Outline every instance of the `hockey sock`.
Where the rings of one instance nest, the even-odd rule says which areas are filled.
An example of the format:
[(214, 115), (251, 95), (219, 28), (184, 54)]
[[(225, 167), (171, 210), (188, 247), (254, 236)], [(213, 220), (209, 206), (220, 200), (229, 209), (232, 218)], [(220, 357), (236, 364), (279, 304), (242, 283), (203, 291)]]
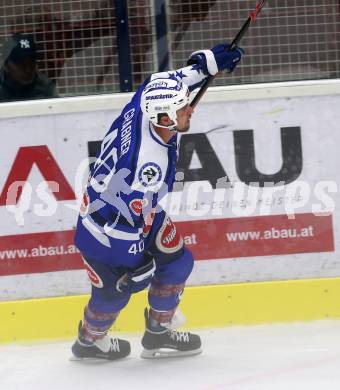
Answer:
[(162, 284), (156, 279), (154, 279), (151, 284), (149, 291), (149, 302), (150, 306), (149, 317), (150, 318), (149, 325), (153, 327), (157, 327), (157, 325), (170, 323), (173, 317), (180, 300), (180, 297), (183, 291), (184, 287), (184, 283), (176, 285), (166, 284)]
[(84, 311), (84, 319), (82, 327), (82, 335), (86, 341), (90, 343), (103, 338), (111, 327), (115, 321), (119, 313), (120, 312), (112, 313), (105, 313), (99, 312), (91, 308), (87, 305)]

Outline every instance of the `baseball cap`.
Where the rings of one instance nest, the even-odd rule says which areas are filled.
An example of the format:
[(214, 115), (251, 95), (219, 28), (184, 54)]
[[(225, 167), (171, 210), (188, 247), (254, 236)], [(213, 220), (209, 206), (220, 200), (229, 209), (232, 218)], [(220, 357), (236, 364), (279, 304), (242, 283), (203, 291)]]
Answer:
[(17, 33), (8, 38), (3, 44), (2, 49), (2, 53), (4, 61), (9, 60), (16, 63), (21, 62), (26, 58), (36, 58), (36, 48), (34, 40), (32, 36), (33, 35)]

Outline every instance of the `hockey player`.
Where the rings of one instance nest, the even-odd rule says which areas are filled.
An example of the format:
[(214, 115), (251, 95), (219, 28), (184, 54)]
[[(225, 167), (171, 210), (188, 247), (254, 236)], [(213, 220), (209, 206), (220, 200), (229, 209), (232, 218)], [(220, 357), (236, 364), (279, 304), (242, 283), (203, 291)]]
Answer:
[(84, 311), (84, 319), (79, 323), (78, 338), (72, 347), (75, 358), (100, 358), (112, 360), (130, 355), (130, 345), (128, 341), (110, 337), (108, 332), (122, 309), (127, 305), (131, 295), (149, 287), (148, 298), (150, 308), (145, 310), (145, 332), (142, 339), (143, 351), (141, 357), (148, 358), (198, 354), (201, 350), (200, 336), (187, 332), (180, 332), (175, 330), (181, 323), (177, 307), (187, 279), (192, 271), (194, 261), (191, 253), (185, 246), (182, 238), (175, 225), (158, 203), (166, 193), (171, 191), (175, 176), (177, 153), (177, 133), (188, 132), (193, 111), (189, 104), (189, 93), (200, 85), (209, 74), (213, 75), (224, 70), (232, 72), (240, 60), (243, 52), (239, 47), (227, 52), (228, 45), (220, 44), (211, 49), (194, 52), (188, 62), (189, 66), (173, 71), (152, 74), (139, 88), (114, 122), (102, 142), (100, 153), (91, 171), (77, 225), (75, 241), (82, 255), (92, 286), (91, 297)]

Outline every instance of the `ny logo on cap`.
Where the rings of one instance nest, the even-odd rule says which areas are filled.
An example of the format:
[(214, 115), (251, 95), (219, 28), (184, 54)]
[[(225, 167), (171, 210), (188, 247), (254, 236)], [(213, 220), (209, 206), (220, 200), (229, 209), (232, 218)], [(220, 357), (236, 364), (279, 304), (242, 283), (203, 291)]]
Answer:
[(22, 49), (29, 49), (30, 47), (30, 43), (28, 39), (21, 39), (19, 42), (21, 46)]

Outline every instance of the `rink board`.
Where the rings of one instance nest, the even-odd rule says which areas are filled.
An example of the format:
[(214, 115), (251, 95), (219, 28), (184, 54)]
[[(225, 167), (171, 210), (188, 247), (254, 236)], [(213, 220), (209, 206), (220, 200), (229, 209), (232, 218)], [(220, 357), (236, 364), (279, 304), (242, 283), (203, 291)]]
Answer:
[[(256, 324), (290, 322), (340, 318), (340, 278), (327, 278), (323, 279), (297, 280), (274, 282), (248, 283), (229, 285), (217, 285), (186, 288), (180, 307), (187, 318), (186, 327), (194, 329), (224, 327), (234, 325), (252, 325)], [(83, 309), (89, 299), (87, 295), (6, 302), (0, 303), (0, 343), (9, 342), (36, 340), (73, 338), (76, 334), (77, 325), (83, 314)], [(121, 313), (112, 329), (117, 332), (142, 332), (144, 328), (143, 311), (147, 304), (146, 291), (133, 295), (129, 304)]]
[[(192, 286), (269, 281), (340, 277), (340, 257), (338, 251), (340, 236), (339, 192), (337, 187), (340, 180), (338, 144), (340, 144), (340, 83), (337, 79), (306, 82), (214, 88), (209, 91), (195, 111), (185, 147), (182, 138), (180, 158), (184, 155), (183, 150), (195, 146), (187, 171), (190, 180), (186, 181), (182, 190), (175, 192), (167, 204), (169, 212), (196, 260), (194, 270), (187, 283)], [(89, 157), (119, 111), (132, 95), (121, 94), (0, 104), (0, 128), (5, 141), (0, 148), (0, 301), (84, 294), (89, 292), (89, 282), (79, 254), (73, 244), (74, 231), (83, 190), (81, 178), (87, 178)], [(244, 183), (257, 172), (269, 178), (288, 181), (286, 185), (257, 189)], [(233, 185), (229, 188), (210, 188), (213, 175), (227, 177)], [(9, 191), (14, 183), (21, 180), (25, 189), (16, 193)], [(47, 182), (54, 182), (58, 187), (48, 187)]]

